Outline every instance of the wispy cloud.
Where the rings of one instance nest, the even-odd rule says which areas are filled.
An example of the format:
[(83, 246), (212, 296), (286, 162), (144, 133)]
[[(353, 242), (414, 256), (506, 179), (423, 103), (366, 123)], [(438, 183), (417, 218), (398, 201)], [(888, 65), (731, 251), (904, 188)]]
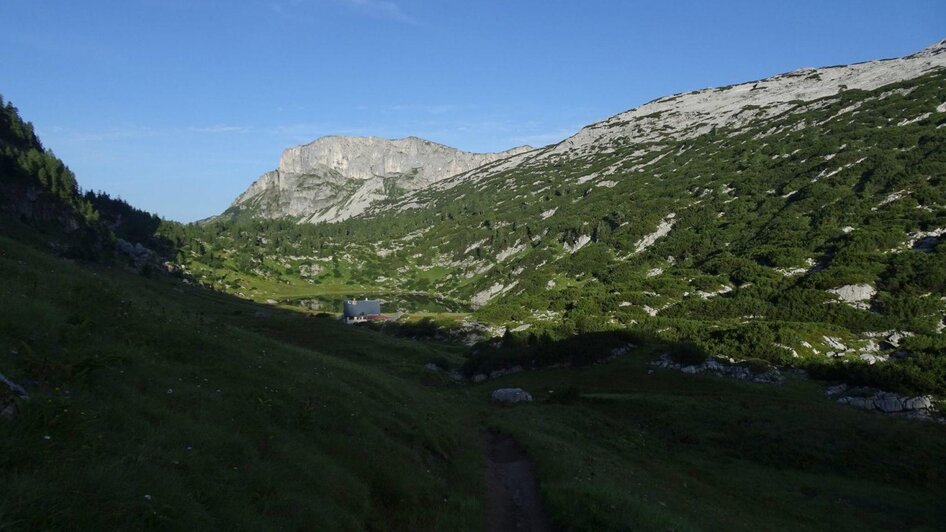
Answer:
[(254, 128), (246, 126), (223, 125), (219, 124), (208, 126), (169, 127), (157, 127), (134, 125), (124, 125), (92, 130), (70, 128), (57, 125), (48, 126), (41, 133), (65, 142), (76, 143), (86, 143), (109, 142), (121, 140), (152, 138), (178, 136), (187, 133), (202, 135), (235, 134), (250, 133)]
[[(378, 112), (386, 114), (404, 113), (408, 113), (416, 115), (422, 114), (427, 115), (440, 115), (452, 112), (459, 109), (458, 105), (448, 104), (418, 104), (397, 104), (380, 106), (374, 109)], [(355, 110), (364, 111), (372, 110), (371, 106), (363, 105), (358, 105)]]
[(187, 131), (198, 133), (248, 133), (253, 128), (246, 126), (220, 125), (212, 125), (214, 126), (200, 127), (189, 127)]
[(155, 137), (161, 135), (162, 131), (155, 128), (144, 126), (118, 126), (97, 130), (79, 130), (55, 125), (46, 130), (57, 138), (68, 142), (83, 143), (91, 143), (109, 141)]
[(269, 9), (278, 15), (286, 17), (297, 17), (301, 15), (298, 8), (320, 2), (331, 1), (346, 6), (350, 9), (370, 17), (392, 20), (403, 23), (414, 25), (418, 25), (418, 20), (403, 10), (398, 3), (391, 0), (269, 0), (265, 2)]
[(389, 0), (341, 0), (346, 4), (355, 9), (367, 15), (379, 18), (384, 18), (415, 25), (419, 22), (413, 17), (404, 12), (398, 4)]

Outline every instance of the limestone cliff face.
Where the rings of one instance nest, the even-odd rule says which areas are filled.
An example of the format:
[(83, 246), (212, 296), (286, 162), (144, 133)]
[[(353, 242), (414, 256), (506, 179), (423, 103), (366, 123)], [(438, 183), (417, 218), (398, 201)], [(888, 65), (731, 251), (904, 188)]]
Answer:
[(235, 213), (246, 211), (253, 215), (270, 218), (291, 217), (304, 222), (337, 221), (356, 216), (377, 200), (394, 197), (404, 192), (419, 189), (447, 178), (504, 158), (531, 150), (531, 147), (521, 147), (498, 153), (470, 153), (415, 137), (393, 140), (376, 137), (327, 136), (308, 144), (286, 149), (281, 156), (278, 169), (264, 174), (233, 202), (228, 212)]

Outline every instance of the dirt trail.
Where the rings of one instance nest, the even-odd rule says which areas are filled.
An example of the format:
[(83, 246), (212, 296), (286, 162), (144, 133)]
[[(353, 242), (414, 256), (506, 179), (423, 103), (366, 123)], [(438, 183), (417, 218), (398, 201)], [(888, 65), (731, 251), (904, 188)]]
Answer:
[(484, 437), (487, 454), (487, 530), (491, 532), (521, 531), (544, 532), (552, 530), (547, 516), (543, 508), (535, 476), (524, 450), (511, 436), (494, 432), (487, 432)]

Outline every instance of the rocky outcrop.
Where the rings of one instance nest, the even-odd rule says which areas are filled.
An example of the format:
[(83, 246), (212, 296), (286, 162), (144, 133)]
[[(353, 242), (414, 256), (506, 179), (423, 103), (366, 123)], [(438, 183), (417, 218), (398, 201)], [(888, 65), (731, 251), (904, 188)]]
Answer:
[(115, 244), (115, 251), (124, 256), (129, 260), (129, 265), (137, 271), (141, 271), (145, 266), (155, 260), (155, 253), (140, 243), (133, 244), (123, 239), (117, 238)]
[(29, 396), (24, 388), (0, 374), (0, 386), (4, 387), (0, 389), (0, 417), (7, 419), (13, 419), (17, 413), (17, 400), (28, 400)]
[(826, 395), (840, 403), (850, 405), (862, 409), (875, 411), (887, 414), (898, 414), (910, 417), (931, 418), (936, 414), (932, 396), (928, 395), (907, 396), (867, 387), (850, 387), (844, 384), (840, 384), (826, 389)]
[(868, 309), (870, 300), (876, 293), (876, 289), (872, 286), (868, 284), (857, 284), (853, 285), (845, 285), (828, 291), (838, 297), (841, 301), (857, 308)]
[(376, 137), (326, 136), (308, 144), (286, 149), (281, 156), (278, 169), (264, 174), (236, 199), (227, 212), (231, 214), (247, 213), (266, 218), (293, 217), (303, 222), (338, 221), (360, 214), (373, 202), (425, 187), (442, 180), (504, 158), (529, 151), (531, 147), (525, 146), (498, 153), (470, 153), (415, 137), (392, 140)]
[(699, 364), (688, 364), (678, 363), (673, 360), (670, 354), (664, 354), (650, 365), (662, 369), (673, 369), (689, 374), (707, 374), (715, 376), (768, 384), (780, 384), (786, 379), (777, 368), (768, 366), (764, 368), (757, 368), (746, 362), (738, 362), (732, 359), (726, 359), (711, 357)]

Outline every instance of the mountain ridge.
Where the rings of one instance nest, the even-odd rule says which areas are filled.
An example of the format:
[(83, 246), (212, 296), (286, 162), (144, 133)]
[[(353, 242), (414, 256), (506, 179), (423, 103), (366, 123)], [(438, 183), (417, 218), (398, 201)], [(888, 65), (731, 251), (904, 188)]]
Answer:
[[(730, 127), (744, 124), (748, 121), (775, 116), (787, 110), (793, 100), (811, 101), (834, 95), (843, 90), (869, 90), (901, 80), (914, 78), (940, 68), (946, 68), (946, 38), (907, 56), (820, 67), (805, 67), (763, 78), (717, 87), (710, 87), (663, 96), (582, 127), (577, 133), (555, 144), (533, 150), (531, 157), (517, 159), (523, 163), (540, 162), (552, 156), (577, 156), (593, 144), (612, 141), (617, 138), (628, 137), (639, 143), (653, 142), (670, 138), (689, 138), (710, 132), (716, 127)], [(714, 123), (695, 122), (696, 118), (707, 118), (714, 113), (692, 108), (681, 111), (679, 106), (686, 106), (686, 100), (710, 95), (710, 102), (727, 93), (744, 92), (747, 86), (751, 101), (742, 101), (743, 105), (723, 109), (726, 113)], [(776, 85), (787, 80), (803, 89), (807, 87), (815, 88), (806, 93), (795, 92), (774, 101), (757, 101), (752, 91), (767, 91), (765, 83)], [(481, 178), (478, 171), (482, 170), (487, 175), (508, 169), (506, 165), (491, 168), (485, 165), (476, 172), (464, 173), (434, 185), (434, 189), (448, 188), (460, 180)], [(670, 131), (666, 131), (666, 115), (680, 113), (683, 126), (671, 124)], [(759, 111), (746, 118), (739, 119), (740, 110), (757, 107)], [(832, 72), (836, 76), (826, 81), (821, 74)], [(412, 201), (411, 196), (424, 191), (420, 190), (405, 196), (404, 202)], [(880, 75), (869, 75), (878, 70)]]

